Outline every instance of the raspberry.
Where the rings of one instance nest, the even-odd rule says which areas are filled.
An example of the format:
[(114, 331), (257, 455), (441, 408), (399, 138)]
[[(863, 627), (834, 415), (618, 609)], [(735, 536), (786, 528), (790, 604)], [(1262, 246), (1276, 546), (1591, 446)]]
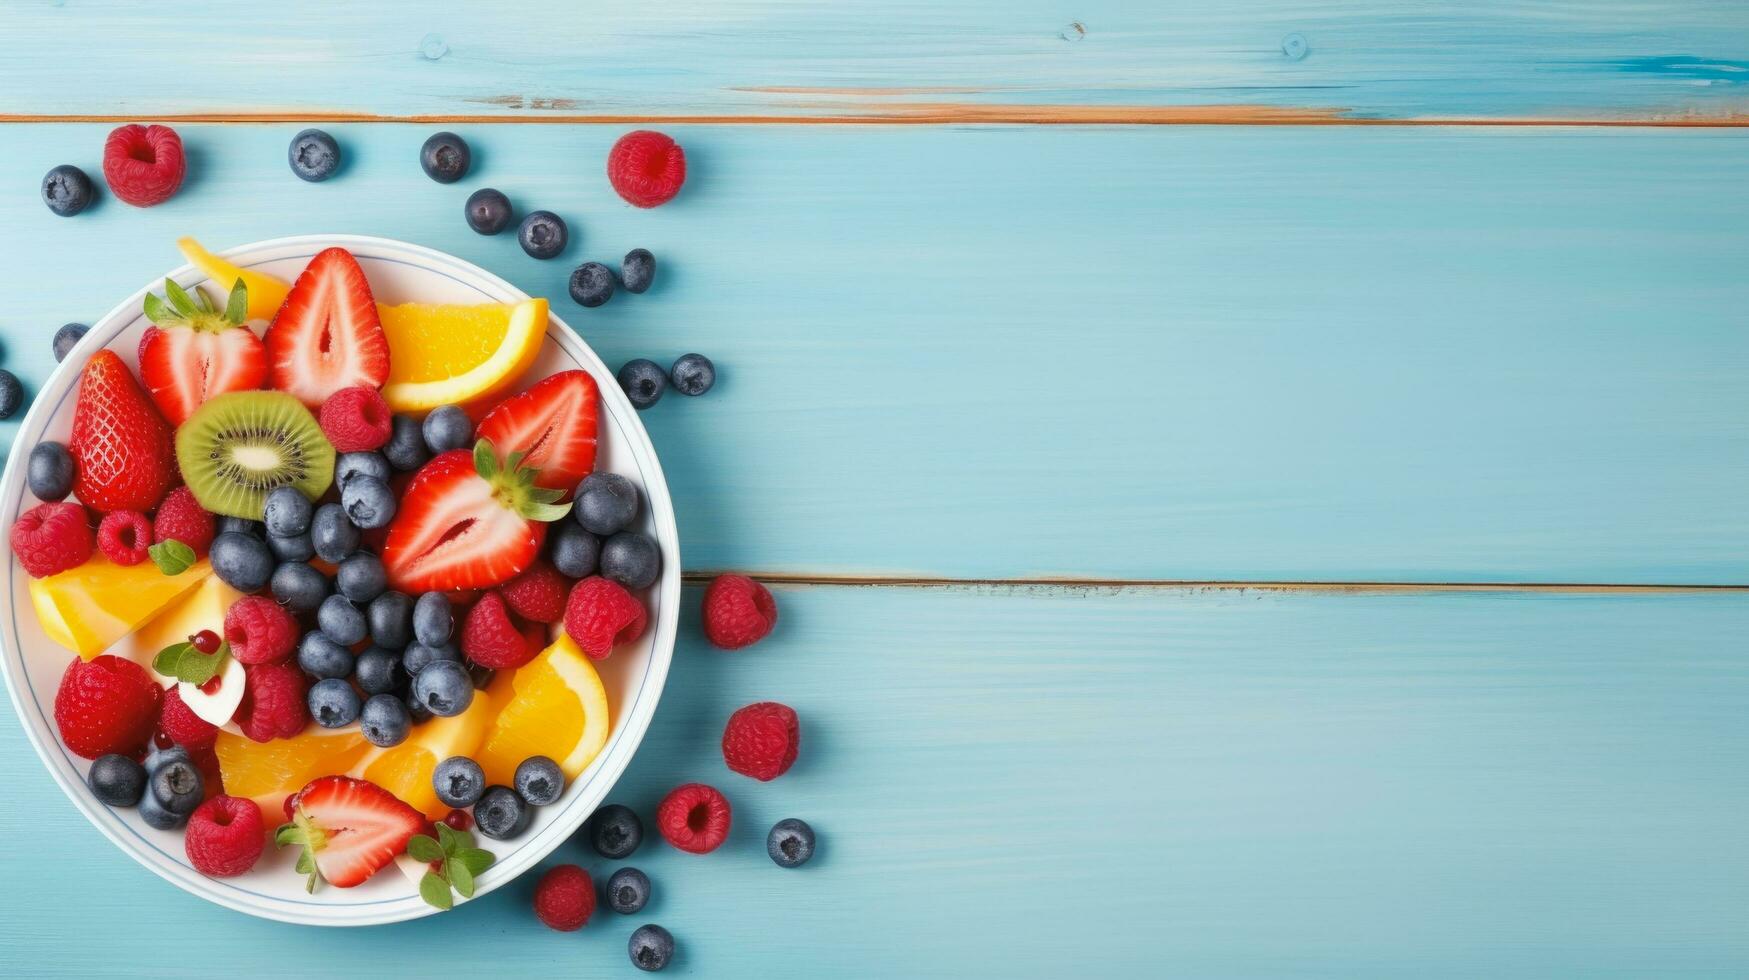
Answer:
[(527, 620), (550, 624), (561, 620), (565, 612), (567, 580), (546, 561), (537, 559), (527, 570), (504, 585), (501, 590), (505, 602), (513, 612)]
[(173, 743), (193, 751), (211, 748), (215, 744), (218, 728), (197, 715), (182, 700), (178, 686), (172, 686), (165, 694), (158, 723), (158, 731), (170, 738)]
[(103, 174), (112, 192), (124, 202), (139, 207), (148, 207), (167, 201), (180, 187), (186, 173), (186, 163), (180, 138), (174, 130), (166, 126), (129, 124), (117, 128), (108, 135), (103, 154)]
[(679, 192), (686, 176), (685, 156), (681, 147), (669, 136), (655, 131), (640, 130), (628, 133), (615, 142), (608, 157), (607, 172), (613, 188), (627, 202), (641, 208), (651, 208), (669, 201)]
[(52, 575), (80, 565), (90, 558), (94, 550), (94, 540), (84, 508), (77, 503), (57, 502), (40, 504), (23, 513), (12, 526), (10, 540), (12, 549), (27, 573), (36, 578)]
[(277, 738), (290, 738), (300, 733), (308, 721), (305, 674), (292, 663), (260, 663), (246, 667), (246, 688), (234, 719), (244, 734), (255, 742), (267, 742)]
[(543, 875), (536, 887), (534, 898), (534, 909), (540, 920), (550, 928), (560, 931), (574, 931), (583, 927), (594, 911), (596, 899), (592, 882), (588, 873), (578, 866), (566, 864), (553, 867)]
[(374, 388), (360, 385), (342, 389), (328, 398), (320, 408), (319, 425), (337, 452), (358, 452), (375, 450), (387, 443), (391, 433), (391, 412), (383, 396)]
[(198, 558), (205, 558), (215, 533), (215, 521), (213, 516), (202, 508), (188, 487), (180, 486), (171, 491), (160, 505), (153, 520), (153, 537), (155, 542), (178, 540), (192, 549)]
[(152, 527), (145, 515), (136, 511), (118, 510), (105, 515), (100, 523), (97, 534), (98, 547), (114, 564), (125, 566), (137, 565), (149, 557), (147, 549), (152, 539)]
[(55, 700), (54, 715), (63, 743), (77, 755), (93, 759), (109, 753), (129, 754), (145, 745), (152, 734), (163, 692), (139, 664), (111, 655), (101, 655), (86, 663), (75, 658), (64, 673)]
[(298, 640), (297, 625), (289, 613), (274, 600), (266, 596), (245, 596), (236, 601), (225, 614), (224, 634), (234, 657), (245, 665), (282, 662), (292, 653)]
[(755, 643), (771, 632), (777, 620), (777, 610), (774, 599), (764, 586), (744, 576), (726, 574), (716, 577), (708, 587), (703, 599), (703, 623), (706, 636), (713, 645), (723, 649), (738, 649)]
[(726, 725), (721, 744), (725, 762), (730, 770), (763, 781), (769, 781), (785, 773), (795, 761), (799, 746), (799, 718), (792, 708), (777, 702), (758, 702), (744, 707), (733, 713)]
[(657, 825), (664, 838), (677, 849), (700, 855), (712, 851), (726, 841), (731, 825), (731, 808), (726, 798), (713, 787), (698, 783), (689, 783), (676, 788), (660, 802), (657, 812)]
[(601, 660), (608, 657), (617, 643), (634, 641), (644, 630), (647, 620), (645, 608), (619, 583), (597, 576), (591, 576), (576, 583), (568, 598), (564, 619), (565, 631), (590, 659)]
[(538, 650), (530, 649), (523, 636), (509, 618), (503, 598), (496, 592), (486, 592), (467, 614), (461, 630), (460, 645), (463, 654), (475, 663), (491, 669), (505, 669), (518, 667), (528, 662)]
[(266, 830), (259, 806), (251, 799), (222, 795), (216, 795), (202, 803), (189, 818), (185, 832), (185, 851), (192, 865), (208, 877), (231, 877), (243, 874), (251, 869), (264, 851)]

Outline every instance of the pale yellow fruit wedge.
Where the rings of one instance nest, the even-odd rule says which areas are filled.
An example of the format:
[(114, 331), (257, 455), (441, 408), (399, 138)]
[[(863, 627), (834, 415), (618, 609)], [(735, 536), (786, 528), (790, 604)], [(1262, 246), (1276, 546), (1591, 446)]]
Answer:
[(247, 290), (247, 318), (252, 319), (271, 320), (285, 301), (291, 285), (273, 276), (239, 267), (208, 251), (191, 237), (181, 237), (176, 244), (186, 259), (209, 277), (218, 289), (221, 296), (227, 294), (239, 278), (244, 282)]

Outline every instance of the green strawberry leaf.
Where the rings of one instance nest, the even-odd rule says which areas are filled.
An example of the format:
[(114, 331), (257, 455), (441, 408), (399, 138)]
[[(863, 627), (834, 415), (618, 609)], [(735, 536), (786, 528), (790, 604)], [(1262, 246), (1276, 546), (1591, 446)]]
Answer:
[(242, 278), (238, 278), (229, 293), (223, 317), (232, 324), (237, 325), (243, 324), (247, 318), (248, 301), (246, 284)]
[(176, 321), (180, 318), (155, 294), (148, 293), (143, 302), (144, 311), (149, 319), (156, 324), (162, 324)]
[(295, 822), (286, 822), (276, 829), (274, 839), (276, 847), (282, 847), (290, 844), (303, 842), (303, 835)]
[(437, 840), (425, 835), (417, 835), (408, 840), (407, 853), (416, 860), (427, 863), (444, 859), (444, 850)]
[(165, 284), (166, 296), (171, 306), (186, 319), (192, 320), (198, 316), (201, 312), (198, 306), (185, 290), (172, 279), (166, 277)]
[(571, 503), (560, 504), (547, 503), (532, 499), (527, 505), (520, 509), (519, 513), (527, 519), (549, 523), (560, 519), (570, 512), (572, 507)]
[(152, 545), (147, 549), (150, 558), (163, 574), (173, 576), (180, 574), (197, 562), (197, 556), (193, 549), (183, 542), (175, 539), (168, 539)]
[(450, 884), (435, 873), (427, 872), (420, 881), (419, 890), (422, 898), (427, 904), (442, 910), (452, 909), (453, 901), (450, 892)]
[(453, 888), (464, 898), (473, 898), (475, 886), (473, 875), (463, 862), (455, 858), (446, 859), (444, 866), (445, 874)]
[(479, 848), (469, 847), (462, 849), (455, 855), (455, 859), (465, 866), (471, 875), (477, 875), (483, 872), (495, 862), (495, 855), (488, 851)]
[(477, 441), (473, 451), (474, 466), (478, 475), (489, 482), (493, 481), (499, 472), (499, 464), (492, 445), (489, 440), (482, 438)]

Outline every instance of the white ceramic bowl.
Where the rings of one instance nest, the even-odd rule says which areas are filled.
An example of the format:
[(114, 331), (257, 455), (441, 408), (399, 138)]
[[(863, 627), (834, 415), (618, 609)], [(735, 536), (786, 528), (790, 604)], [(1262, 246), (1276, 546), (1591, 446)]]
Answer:
[[(59, 679), (73, 655), (44, 636), (31, 609), (25, 571), (8, 555), (4, 575), (9, 608), (0, 627), (0, 669), (29, 740), (75, 807), (127, 854), (178, 887), (220, 905), (265, 918), (314, 925), (357, 926), (413, 919), (436, 911), (422, 901), (412, 880), (391, 866), (356, 888), (321, 887), (306, 895), (290, 849), (277, 854), (271, 846), (253, 871), (236, 879), (210, 879), (193, 870), (185, 858), (181, 832), (149, 828), (132, 809), (111, 809), (96, 800), (83, 781), (89, 764), (61, 745), (52, 714)], [(478, 878), (476, 898), (512, 880), (573, 834), (606, 796), (641, 742), (662, 692), (674, 645), (680, 585), (677, 529), (664, 477), (644, 427), (607, 368), (576, 333), (555, 316), (550, 319), (541, 357), (519, 388), (558, 371), (582, 367), (597, 379), (602, 396), (597, 470), (625, 474), (645, 491), (643, 529), (659, 541), (663, 562), (661, 578), (645, 595), (651, 619), (641, 639), (598, 665), (613, 709), (612, 729), (605, 749), (556, 804), (537, 810), (531, 827), (515, 841), (481, 841), (498, 855), (495, 865)], [(428, 248), (380, 238), (341, 235), (277, 238), (228, 251), (229, 261), (290, 280), (323, 248), (339, 244), (357, 256), (379, 301), (454, 303), (514, 302), (528, 297), (504, 280), (462, 260)], [(130, 296), (95, 325), (42, 387), (20, 428), (0, 486), (0, 527), (10, 527), (20, 513), (37, 502), (26, 489), (25, 468), (30, 448), (44, 439), (66, 440), (70, 430), (79, 368), (96, 349), (109, 346), (135, 367), (138, 338), (148, 324), (141, 309), (145, 292), (162, 290), (161, 278)], [(186, 265), (168, 274), (186, 287), (206, 282), (205, 275)], [(280, 815), (264, 814), (271, 827)]]

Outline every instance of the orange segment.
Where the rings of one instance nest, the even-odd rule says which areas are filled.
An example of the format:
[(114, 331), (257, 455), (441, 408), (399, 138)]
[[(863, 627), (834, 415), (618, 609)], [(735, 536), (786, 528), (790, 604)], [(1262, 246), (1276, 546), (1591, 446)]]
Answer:
[(496, 706), (486, 692), (478, 692), (466, 711), (453, 717), (431, 719), (415, 727), (407, 740), (397, 746), (373, 749), (355, 762), (348, 774), (374, 782), (432, 819), (439, 819), (452, 809), (437, 799), (433, 784), (433, 773), (437, 762), (452, 756), (472, 756), (478, 747), (496, 711)]
[(271, 823), (277, 822), (281, 803), (286, 796), (301, 789), (314, 777), (347, 771), (370, 747), (357, 730), (333, 732), (312, 725), (294, 738), (257, 743), (241, 735), (221, 730), (215, 746), (226, 794), (253, 798), (263, 809)]
[(390, 374), (382, 394), (396, 411), (419, 411), (443, 405), (478, 400), (503, 390), (532, 365), (540, 350), (548, 318), (546, 300), (532, 299), (518, 303), (465, 306), (412, 303), (379, 307), (379, 316), (391, 351)]
[(524, 666), (494, 679), (490, 693), (503, 706), (475, 757), (485, 771), (488, 783), (511, 785), (516, 766), (532, 755), (545, 755), (557, 761), (569, 780), (577, 778), (605, 745), (612, 721), (605, 688), (592, 665), (568, 636), (561, 634), (558, 640)]
[(80, 565), (49, 577), (29, 580), (29, 593), (41, 627), (49, 638), (90, 660), (149, 621), (207, 579), (211, 572), (210, 564), (204, 559), (175, 576), (166, 576), (151, 561), (131, 566), (115, 565), (99, 552)]

